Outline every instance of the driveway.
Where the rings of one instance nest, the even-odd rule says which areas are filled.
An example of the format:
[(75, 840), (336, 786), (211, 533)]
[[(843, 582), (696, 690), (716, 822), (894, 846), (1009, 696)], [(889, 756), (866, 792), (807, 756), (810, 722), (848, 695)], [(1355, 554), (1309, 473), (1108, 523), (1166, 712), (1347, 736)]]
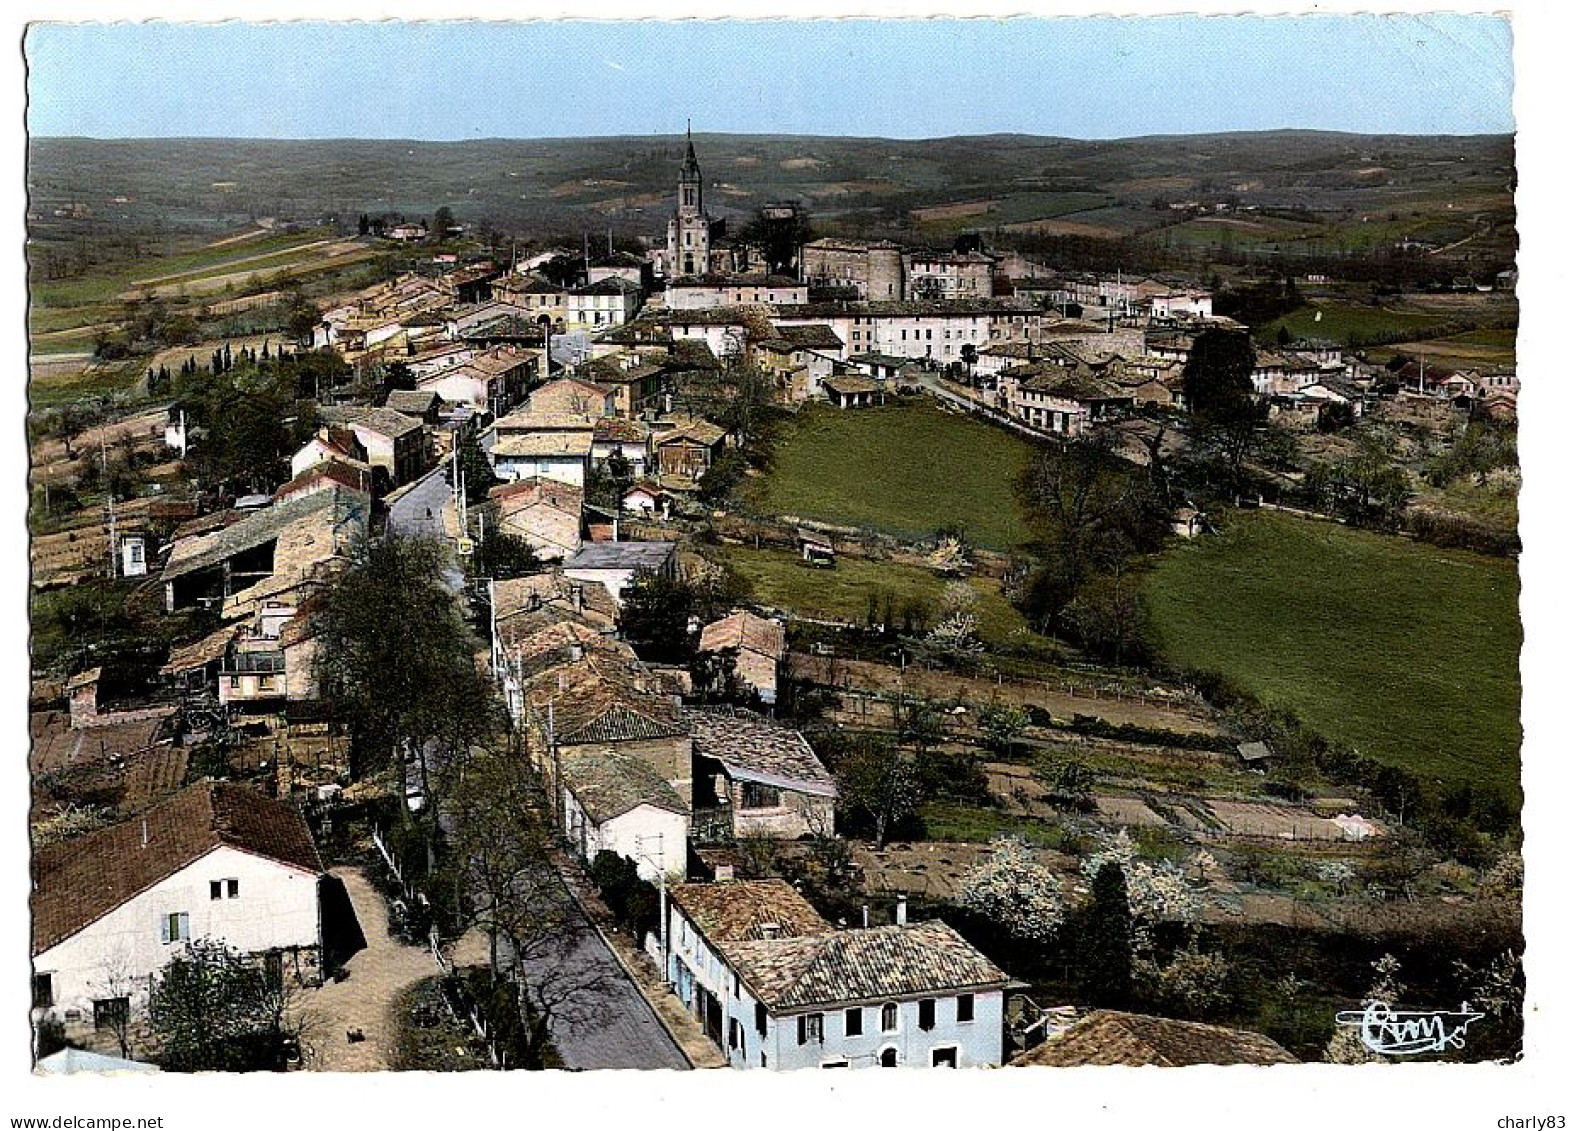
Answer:
[[(403, 990), (418, 981), (440, 972), (428, 948), (406, 945), (388, 933), (388, 906), (360, 868), (342, 867), (331, 871), (344, 885), (366, 944), (345, 962), (346, 979), (302, 992), (302, 1009), (310, 1017), (308, 1039), (315, 1056), (308, 1066), (316, 1071), (341, 1072), (379, 1071), (389, 1069), (397, 1027), (394, 1006)], [(359, 1030), (365, 1039), (352, 1043), (346, 1033)]]

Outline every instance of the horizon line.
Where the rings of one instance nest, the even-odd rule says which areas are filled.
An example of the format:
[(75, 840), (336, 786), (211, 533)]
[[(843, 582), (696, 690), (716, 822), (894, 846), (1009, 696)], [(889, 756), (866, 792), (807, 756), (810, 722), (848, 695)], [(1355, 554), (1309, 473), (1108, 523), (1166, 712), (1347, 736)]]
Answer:
[[(1515, 138), (1517, 129), (1431, 133), (1351, 130), (1296, 126), (1085, 136), (1030, 133), (1012, 130), (903, 137), (886, 135), (711, 131), (697, 131), (695, 138), (733, 139), (740, 138), (832, 140), (913, 143), (997, 138), (1019, 138), (1037, 141), (1095, 143), (1212, 137), (1246, 137), (1279, 134), (1296, 134), (1362, 138), (1451, 139), (1460, 138)], [(149, 142), (206, 141), (307, 143), (370, 142), (433, 145), (472, 144), (498, 142), (543, 142), (651, 140), (683, 137), (682, 133), (628, 133), (457, 137), (441, 138), (354, 135), (294, 136), (252, 134), (149, 134), (127, 135), (47, 134), (28, 132), (27, 141)]]

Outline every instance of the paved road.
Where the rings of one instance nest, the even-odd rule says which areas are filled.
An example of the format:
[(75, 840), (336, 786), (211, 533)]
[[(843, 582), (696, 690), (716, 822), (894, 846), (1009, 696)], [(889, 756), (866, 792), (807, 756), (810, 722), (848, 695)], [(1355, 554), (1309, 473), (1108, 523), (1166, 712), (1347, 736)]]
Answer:
[(943, 382), (939, 374), (932, 371), (925, 371), (920, 377), (921, 387), (937, 398), (971, 413), (1013, 429), (1034, 439), (1043, 440), (1048, 438), (1048, 434), (1039, 431), (1001, 411), (990, 409), (948, 388)]
[[(442, 520), (444, 508), (450, 506), (452, 501), (451, 490), (445, 478), (445, 464), (441, 464), (411, 485), (390, 507), (386, 531), (406, 536), (424, 536), (443, 540), (447, 537)], [(457, 563), (445, 570), (444, 578), (450, 589), (458, 593), (464, 588), (464, 575)]]
[(530, 959), (521, 964), (526, 982), (550, 982), (589, 987), (576, 996), (572, 1017), (553, 1020), (550, 1026), (553, 1042), (566, 1067), (578, 1070), (617, 1069), (690, 1069), (690, 1065), (589, 920), (580, 919), (574, 930), (573, 944), (549, 959)]

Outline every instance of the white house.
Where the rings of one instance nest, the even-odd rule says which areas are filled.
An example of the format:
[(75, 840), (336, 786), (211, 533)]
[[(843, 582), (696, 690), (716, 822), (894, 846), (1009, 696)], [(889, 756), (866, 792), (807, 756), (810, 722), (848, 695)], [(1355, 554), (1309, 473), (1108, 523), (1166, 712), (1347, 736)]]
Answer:
[(642, 300), (642, 291), (639, 285), (621, 277), (612, 276), (570, 291), (567, 303), (569, 314), (568, 320), (571, 325), (590, 328), (606, 328), (620, 326), (632, 319), (640, 308)]
[(603, 586), (617, 604), (637, 572), (644, 571), (671, 578), (677, 574), (676, 543), (651, 541), (589, 543), (563, 563), (564, 577), (583, 582), (595, 582)]
[(531, 432), (500, 435), (489, 453), (495, 473), (500, 479), (515, 480), (535, 478), (549, 479), (583, 488), (588, 475), (593, 447), (593, 434), (588, 430)]
[(60, 1019), (70, 1037), (108, 1031), (146, 1007), (149, 981), (191, 940), (209, 937), (245, 954), (258, 956), (271, 976), (309, 983), (320, 981), (322, 941), (319, 880), (324, 868), (307, 825), (297, 809), (241, 784), (208, 782), (189, 787), (134, 819), (35, 852), (33, 859), (32, 931), (34, 1020)]
[(907, 924), (901, 903), (897, 924), (841, 930), (824, 921), (803, 897), (782, 880), (679, 884), (670, 888), (665, 958), (669, 982), (712, 1040), (735, 1068), (968, 1067), (999, 1066), (1003, 1060), (1003, 997), (1013, 980), (940, 920)]
[(558, 766), (562, 790), (566, 838), (583, 859), (590, 863), (600, 851), (610, 851), (633, 861), (641, 878), (656, 883), (660, 876), (682, 877), (686, 871), (689, 806), (668, 781), (644, 759), (614, 753), (582, 751), (563, 754)]

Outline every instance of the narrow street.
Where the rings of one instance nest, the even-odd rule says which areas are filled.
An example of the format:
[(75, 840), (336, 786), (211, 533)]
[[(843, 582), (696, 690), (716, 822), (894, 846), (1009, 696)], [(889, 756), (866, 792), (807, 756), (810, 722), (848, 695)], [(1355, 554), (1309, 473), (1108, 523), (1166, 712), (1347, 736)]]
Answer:
[(578, 916), (571, 946), (548, 960), (526, 960), (520, 965), (527, 981), (584, 983), (587, 987), (577, 998), (570, 1018), (554, 1020), (550, 1027), (553, 1043), (566, 1067), (575, 1070), (616, 1069), (690, 1069), (689, 1063), (590, 921)]
[[(441, 464), (403, 489), (389, 506), (386, 530), (387, 534), (411, 537), (429, 537), (444, 541), (448, 536), (444, 521), (445, 508), (452, 508), (452, 491), (445, 477), (446, 462)], [(451, 590), (458, 593), (464, 588), (464, 575), (457, 562), (444, 572), (444, 580)]]

